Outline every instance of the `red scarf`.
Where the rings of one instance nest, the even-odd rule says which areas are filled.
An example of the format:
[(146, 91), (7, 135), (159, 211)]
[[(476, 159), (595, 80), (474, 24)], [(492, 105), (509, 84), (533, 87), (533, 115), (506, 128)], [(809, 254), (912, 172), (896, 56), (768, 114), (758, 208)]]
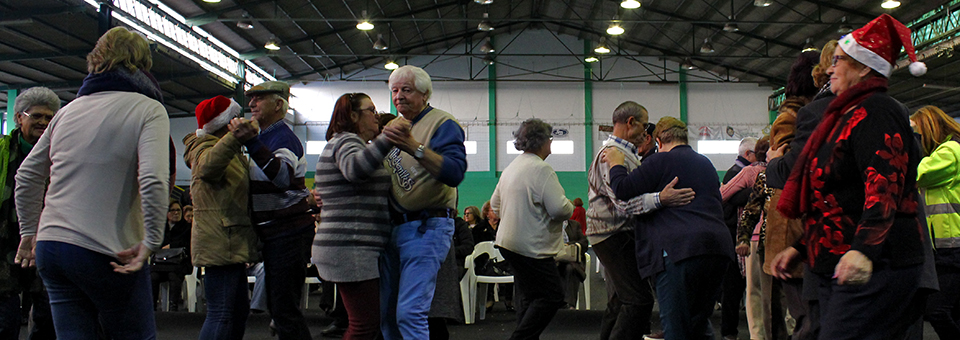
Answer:
[(821, 121), (809, 138), (789, 176), (776, 208), (786, 217), (792, 219), (797, 219), (811, 210), (811, 188), (809, 172), (810, 162), (829, 135), (833, 131), (841, 117), (852, 108), (860, 104), (874, 93), (887, 91), (888, 83), (887, 77), (872, 77), (853, 86), (842, 93), (830, 103)]

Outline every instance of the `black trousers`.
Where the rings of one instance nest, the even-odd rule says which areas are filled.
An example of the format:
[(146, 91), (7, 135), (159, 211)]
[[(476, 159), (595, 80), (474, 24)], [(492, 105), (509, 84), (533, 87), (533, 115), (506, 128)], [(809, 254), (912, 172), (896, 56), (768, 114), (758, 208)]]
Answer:
[(601, 340), (639, 339), (642, 335), (651, 333), (651, 318), (655, 300), (650, 280), (641, 278), (639, 274), (635, 251), (635, 235), (633, 229), (617, 233), (600, 242), (593, 245), (593, 250), (603, 264), (605, 276), (607, 277), (607, 290), (615, 292), (608, 295), (607, 308), (601, 322)]
[(540, 335), (548, 325), (560, 307), (564, 306), (564, 295), (555, 261), (551, 258), (539, 259), (523, 256), (503, 248), (499, 248), (502, 255), (510, 263), (514, 270), (514, 280), (516, 291), (515, 302), (517, 302), (517, 326), (510, 338), (511, 340), (530, 339), (539, 339)]
[(746, 279), (740, 273), (740, 268), (736, 263), (732, 263), (727, 267), (722, 284), (721, 313), (721, 336), (738, 336), (738, 331), (741, 301), (745, 292), (746, 284)]

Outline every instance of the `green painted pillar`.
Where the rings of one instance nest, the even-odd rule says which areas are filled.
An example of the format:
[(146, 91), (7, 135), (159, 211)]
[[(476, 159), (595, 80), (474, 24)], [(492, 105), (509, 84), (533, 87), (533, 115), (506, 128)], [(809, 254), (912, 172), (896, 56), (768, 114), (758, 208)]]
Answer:
[(771, 124), (775, 123), (774, 122), (778, 116), (778, 110), (770, 110), (769, 113), (769, 123)]
[(497, 147), (497, 105), (496, 100), (497, 96), (496, 87), (496, 63), (487, 66), (488, 68), (488, 130), (489, 138), (488, 142), (489, 156), (489, 171), (492, 177), (496, 177), (497, 169), (497, 158), (499, 151)]
[(3, 134), (8, 135), (15, 127), (15, 121), (14, 121), (16, 113), (14, 107), (15, 109), (15, 102), (18, 92), (16, 89), (8, 89), (7, 92), (8, 99), (7, 100), (7, 113), (4, 120), (4, 125)]
[[(591, 63), (584, 62), (584, 126), (585, 132), (584, 139), (585, 161), (585, 168), (589, 168), (593, 160), (593, 116), (592, 112), (593, 108), (592, 69)], [(584, 55), (590, 55), (592, 43), (588, 40), (584, 40)]]
[(679, 73), (679, 103), (680, 115), (679, 119), (684, 123), (688, 123), (688, 92), (686, 78), (686, 74), (687, 70), (680, 68)]

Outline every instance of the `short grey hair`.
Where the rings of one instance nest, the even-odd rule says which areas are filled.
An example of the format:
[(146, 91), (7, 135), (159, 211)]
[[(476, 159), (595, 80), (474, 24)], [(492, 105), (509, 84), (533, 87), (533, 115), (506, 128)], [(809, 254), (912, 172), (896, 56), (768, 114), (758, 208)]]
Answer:
[(738, 151), (738, 156), (745, 156), (748, 151), (752, 152), (755, 148), (756, 142), (757, 144), (758, 139), (754, 137), (746, 137), (741, 140)]
[(536, 118), (531, 118), (523, 122), (518, 130), (514, 132), (515, 142), (515, 149), (526, 152), (537, 152), (545, 144), (549, 141), (552, 136), (552, 126)]
[(411, 65), (405, 65), (393, 71), (389, 77), (388, 87), (391, 87), (394, 82), (406, 79), (413, 79), (416, 89), (420, 92), (424, 93), (424, 99), (429, 100), (432, 94), (432, 82), (430, 76), (426, 71), (419, 67)]
[(641, 105), (633, 101), (625, 101), (616, 108), (613, 113), (613, 123), (627, 123), (628, 119), (631, 117), (638, 121), (644, 121), (648, 120), (648, 111)]
[(278, 99), (282, 101), (282, 106), (278, 109), (283, 112), (283, 116), (284, 118), (289, 110), (289, 101), (284, 97), (280, 94), (276, 93), (268, 93), (265, 98), (272, 101), (274, 100), (278, 100)]
[(30, 88), (24, 91), (18, 96), (16, 97), (14, 107), (15, 113), (21, 113), (34, 106), (42, 106), (46, 107), (55, 113), (61, 108), (61, 102), (57, 94), (49, 88), (39, 86)]

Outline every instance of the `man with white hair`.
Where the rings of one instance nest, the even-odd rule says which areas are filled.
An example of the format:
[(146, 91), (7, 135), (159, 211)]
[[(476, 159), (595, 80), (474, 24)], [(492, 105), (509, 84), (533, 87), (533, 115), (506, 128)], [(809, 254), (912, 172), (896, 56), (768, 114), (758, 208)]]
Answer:
[(384, 163), (391, 173), (391, 219), (394, 226), (390, 240), (380, 261), (382, 332), (385, 339), (429, 339), (427, 318), (436, 285), (437, 273), (449, 250), (452, 240), (458, 197), (456, 187), (463, 180), (466, 169), (466, 156), (463, 143), (465, 135), (457, 120), (450, 114), (427, 104), (433, 91), (430, 77), (422, 68), (406, 65), (394, 71), (388, 79), (393, 102), (402, 117), (392, 120), (387, 126), (396, 129), (384, 129), (384, 134), (397, 147), (390, 152)]
[(758, 139), (754, 137), (746, 137), (741, 140), (738, 150), (738, 156), (734, 164), (726, 171), (722, 183), (726, 183), (738, 174), (740, 170), (756, 161), (756, 156), (754, 153), (755, 146)]

